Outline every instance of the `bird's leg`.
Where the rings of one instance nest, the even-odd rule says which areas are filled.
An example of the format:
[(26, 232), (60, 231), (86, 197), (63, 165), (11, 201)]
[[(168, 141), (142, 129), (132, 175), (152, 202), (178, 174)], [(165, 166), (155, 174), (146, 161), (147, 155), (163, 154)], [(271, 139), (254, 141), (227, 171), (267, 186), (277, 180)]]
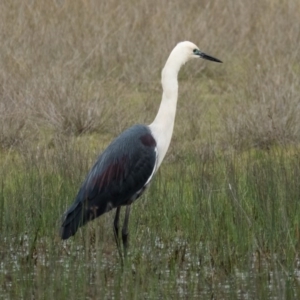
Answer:
[[(119, 237), (119, 219), (121, 207), (117, 207), (115, 216), (114, 221), (114, 233), (115, 239), (117, 246), (119, 254), (119, 255), (122, 261), (122, 256), (120, 244)], [(123, 265), (123, 260), (122, 263)]]
[(128, 227), (130, 212), (130, 205), (126, 206), (126, 209), (124, 222), (122, 230), (122, 238), (124, 250), (124, 254), (125, 258), (127, 256), (128, 240)]
[(114, 227), (115, 237), (118, 238), (119, 236), (119, 221), (120, 211), (121, 207), (117, 207), (115, 216), (114, 221)]

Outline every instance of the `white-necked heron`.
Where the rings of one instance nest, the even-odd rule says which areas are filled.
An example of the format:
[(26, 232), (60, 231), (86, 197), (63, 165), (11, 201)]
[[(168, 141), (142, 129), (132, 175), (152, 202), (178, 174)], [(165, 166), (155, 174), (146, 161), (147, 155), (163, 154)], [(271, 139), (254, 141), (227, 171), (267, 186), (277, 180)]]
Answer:
[(94, 165), (88, 174), (80, 189), (74, 202), (65, 213), (60, 233), (62, 239), (67, 239), (75, 234), (79, 227), (107, 212), (116, 207), (116, 213), (114, 221), (114, 226), (116, 241), (119, 249), (119, 242), (118, 238), (119, 228), (119, 219), (121, 206), (126, 206), (126, 210), (122, 232), (122, 238), (125, 254), (128, 245), (128, 224), (130, 212), (130, 206), (135, 200), (141, 196), (150, 183), (161, 164), (166, 154), (171, 140), (175, 118), (178, 94), (178, 73), (182, 65), (194, 58), (201, 58), (212, 61), (221, 63), (221, 61), (204, 53), (193, 43), (187, 41), (178, 43), (171, 53), (162, 71), (162, 83), (163, 91), (162, 100), (157, 114), (153, 122), (149, 125), (144, 125), (138, 124), (133, 126), (126, 130), (113, 141), (98, 158)]

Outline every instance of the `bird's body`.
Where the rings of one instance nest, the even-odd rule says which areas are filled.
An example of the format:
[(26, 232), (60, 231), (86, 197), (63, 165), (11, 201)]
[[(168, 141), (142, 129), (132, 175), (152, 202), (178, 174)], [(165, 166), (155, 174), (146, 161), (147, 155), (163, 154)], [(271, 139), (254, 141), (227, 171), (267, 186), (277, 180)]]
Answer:
[(108, 211), (119, 206), (129, 205), (141, 195), (149, 183), (155, 171), (157, 158), (156, 143), (148, 126), (138, 124), (131, 127), (125, 131), (112, 142), (98, 158), (81, 187), (74, 203), (66, 213), (66, 217), (63, 224), (63, 229), (61, 233), (62, 238), (66, 239), (75, 234), (79, 224), (81, 226)]
[(162, 82), (163, 92), (161, 104), (156, 117), (150, 125), (134, 125), (125, 131), (110, 144), (97, 160), (80, 189), (73, 205), (66, 211), (60, 233), (63, 240), (75, 234), (79, 227), (84, 225), (89, 221), (114, 208), (117, 208), (114, 224), (117, 242), (120, 207), (125, 205), (127, 206), (124, 224), (122, 232), (123, 243), (126, 251), (128, 230), (128, 222), (130, 211), (130, 204), (134, 201), (143, 193), (160, 166), (167, 152), (172, 136), (176, 112), (178, 93), (178, 82), (177, 77), (181, 66), (194, 57), (198, 57), (217, 62), (222, 62), (205, 54), (199, 50), (197, 46), (190, 42), (180, 42), (172, 51), (162, 71)]

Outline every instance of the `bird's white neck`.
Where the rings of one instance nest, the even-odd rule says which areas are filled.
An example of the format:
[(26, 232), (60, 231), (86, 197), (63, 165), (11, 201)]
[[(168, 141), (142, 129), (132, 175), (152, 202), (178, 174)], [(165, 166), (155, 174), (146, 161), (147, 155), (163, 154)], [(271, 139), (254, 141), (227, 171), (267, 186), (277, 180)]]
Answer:
[(178, 55), (173, 51), (170, 55), (167, 61), (165, 66), (162, 71), (162, 83), (163, 91), (162, 100), (157, 114), (153, 122), (149, 126), (152, 133), (157, 143), (158, 153), (157, 169), (158, 169), (169, 147), (173, 131), (176, 112), (177, 101), (178, 97), (178, 81), (177, 77), (181, 66), (183, 64), (179, 58), (178, 60)]

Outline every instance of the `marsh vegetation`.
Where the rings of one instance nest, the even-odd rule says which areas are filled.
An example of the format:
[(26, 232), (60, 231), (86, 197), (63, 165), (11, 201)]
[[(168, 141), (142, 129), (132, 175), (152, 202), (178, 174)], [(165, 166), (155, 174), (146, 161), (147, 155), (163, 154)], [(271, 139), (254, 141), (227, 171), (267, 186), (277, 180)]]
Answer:
[[(0, 258), (0, 297), (8, 299), (150, 299), (190, 298), (213, 299), (300, 299), (300, 183), (300, 92), (300, 26), (300, 2), (295, 0), (231, 1), (178, 1), (54, 1), (14, 1), (0, 2)], [(134, 123), (150, 123), (156, 114), (161, 98), (160, 72), (170, 51), (178, 41), (192, 40), (204, 51), (225, 61), (222, 66), (201, 62), (184, 66), (179, 77), (179, 99), (173, 139), (166, 159), (147, 193), (133, 205), (130, 223), (130, 252), (125, 265), (121, 268), (112, 230), (113, 215), (109, 213), (81, 229), (75, 237), (65, 242), (59, 239), (58, 232), (61, 214), (73, 200), (84, 177), (98, 155), (117, 134)]]

